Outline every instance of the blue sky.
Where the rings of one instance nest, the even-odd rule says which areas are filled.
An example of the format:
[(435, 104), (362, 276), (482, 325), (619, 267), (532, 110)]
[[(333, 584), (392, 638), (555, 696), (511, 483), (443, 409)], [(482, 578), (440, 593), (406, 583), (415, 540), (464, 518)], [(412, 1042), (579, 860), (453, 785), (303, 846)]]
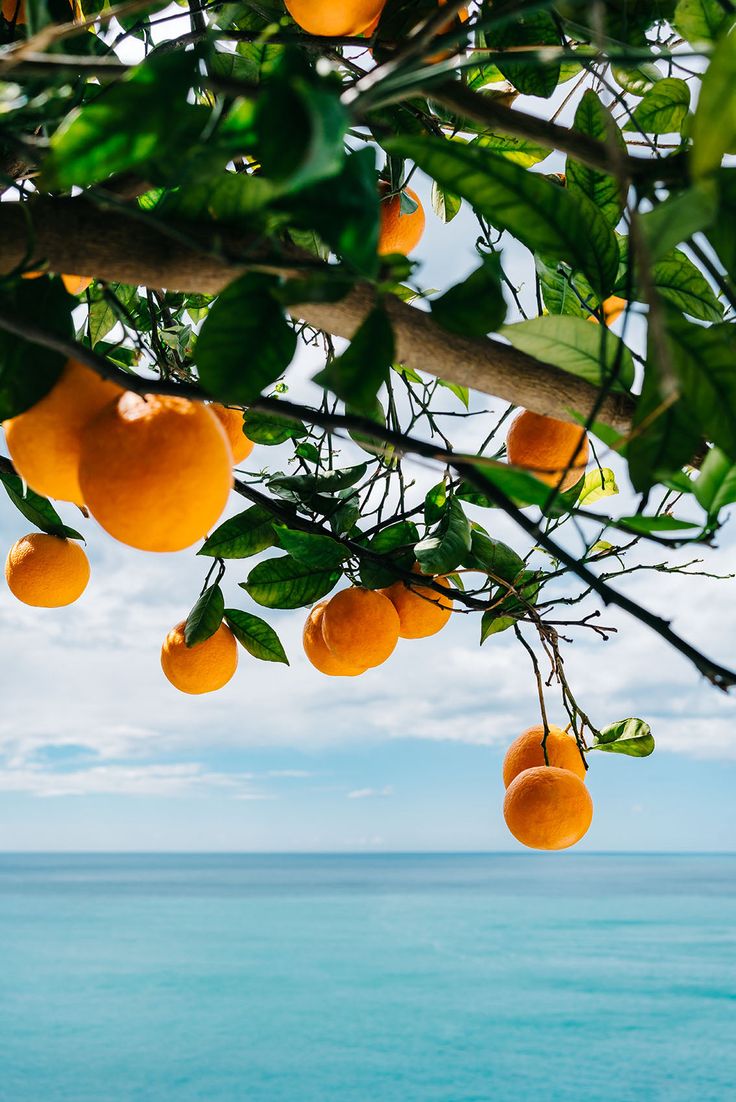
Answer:
[[(0, 849), (227, 850), (519, 850), (503, 825), (500, 768), (505, 746), (522, 730), (539, 719), (529, 661), (509, 632), (478, 648), (478, 620), (459, 615), (434, 639), (401, 643), (388, 664), (357, 679), (327, 679), (308, 665), (299, 645), (304, 612), (264, 613), (279, 631), (291, 660), (290, 668), (258, 663), (242, 651), (237, 677), (220, 693), (194, 699), (175, 692), (158, 666), (161, 640), (196, 600), (209, 562), (192, 552), (154, 557), (121, 547), (68, 505), (64, 517), (87, 534), (93, 579), (80, 603), (60, 611), (27, 609), (0, 586), (0, 664), (3, 688), (0, 715)], [(646, 761), (594, 754), (588, 780), (597, 812), (583, 848), (605, 850), (735, 850), (736, 844), (734, 702), (703, 683), (691, 666), (622, 612), (604, 609), (603, 620), (621, 631), (606, 644), (582, 631), (566, 651), (566, 670), (583, 706), (598, 725), (636, 714), (651, 722), (659, 749)], [(732, 666), (735, 582), (646, 573), (624, 579), (626, 592), (672, 619), (679, 632)], [(418, 252), (425, 287), (444, 287), (473, 267), (474, 221), (464, 212), (447, 228), (431, 214), (425, 181), (414, 181), (428, 207), (428, 232)], [(0, 495), (1, 553), (30, 526)], [(528, 543), (502, 516), (476, 513), (493, 534), (526, 553)], [(306, 352), (288, 377), (294, 398), (309, 397), (308, 379), (319, 363)], [(230, 568), (225, 584), (227, 603), (257, 611), (238, 587), (252, 562)], [(722, 537), (720, 550), (703, 552), (708, 570), (725, 573), (734, 568), (734, 540)], [(278, 467), (283, 452), (256, 448), (246, 468)], [(475, 418), (460, 442), (469, 447), (484, 436), (490, 414)], [(419, 494), (438, 479), (435, 471), (409, 464)], [(479, 398), (473, 408), (501, 412), (502, 404)], [(521, 250), (506, 255), (514, 274), (525, 260)], [(550, 720), (563, 723), (561, 709), (549, 694)], [(340, 462), (349, 463), (361, 455), (344, 446)], [(544, 167), (553, 172), (562, 166), (551, 157)]]

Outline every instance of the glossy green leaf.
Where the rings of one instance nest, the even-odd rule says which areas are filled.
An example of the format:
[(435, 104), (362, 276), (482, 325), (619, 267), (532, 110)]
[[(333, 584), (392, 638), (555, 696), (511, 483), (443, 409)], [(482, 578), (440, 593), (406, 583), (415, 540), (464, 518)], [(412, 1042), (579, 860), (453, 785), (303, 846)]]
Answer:
[(688, 85), (683, 79), (672, 77), (665, 77), (654, 85), (645, 95), (634, 111), (632, 117), (624, 126), (624, 131), (658, 134), (666, 134), (679, 132), (686, 118), (690, 105), (690, 90)]
[(472, 144), (486, 149), (491, 150), (504, 158), (525, 168), (531, 167), (546, 159), (550, 154), (550, 150), (543, 146), (538, 145), (526, 139), (510, 135), (496, 134), (483, 134)]
[(359, 465), (318, 474), (309, 474), (290, 476), (276, 476), (269, 481), (269, 488), (280, 496), (296, 503), (308, 501), (318, 494), (328, 494), (354, 486), (364, 477), (368, 466), (364, 463)]
[(646, 516), (641, 514), (621, 518), (616, 522), (624, 529), (641, 534), (664, 533), (698, 529), (700, 525), (665, 514), (657, 516)]
[(698, 476), (693, 485), (695, 497), (711, 518), (717, 518), (720, 510), (736, 501), (736, 464), (719, 448), (713, 447), (709, 451), (701, 466)]
[(453, 190), (471, 203), (475, 210), (497, 227), (508, 231), (533, 251), (565, 259), (587, 276), (595, 290), (602, 296), (609, 294), (615, 282), (619, 261), (618, 247), (613, 232), (603, 216), (587, 198), (581, 195), (575, 197), (565, 189), (477, 145), (469, 146), (433, 138), (402, 137), (390, 138), (384, 143), (389, 152), (412, 159), (443, 186)]
[(370, 412), (375, 406), (378, 392), (387, 380), (394, 357), (394, 339), (391, 324), (385, 310), (377, 305), (367, 316), (358, 329), (345, 352), (327, 364), (326, 368), (315, 376), (315, 382), (328, 389), (359, 412)]
[(675, 246), (685, 241), (694, 234), (708, 228), (714, 221), (718, 207), (718, 191), (714, 181), (700, 181), (683, 192), (671, 196), (640, 217), (640, 227), (646, 239), (651, 263), (657, 262), (667, 256)]
[(224, 598), (219, 584), (214, 584), (206, 588), (190, 612), (185, 625), (185, 643), (188, 648), (198, 645), (210, 638), (217, 631), (221, 624), (224, 612)]
[(697, 266), (680, 250), (675, 250), (670, 255), (657, 262), (651, 269), (651, 280), (661, 297), (672, 303), (676, 308), (698, 320), (710, 322), (720, 322), (723, 317), (723, 307), (710, 284)]
[(599, 732), (595, 738), (591, 749), (637, 757), (647, 757), (654, 751), (655, 745), (650, 726), (643, 720), (630, 718), (613, 723)]
[(202, 387), (214, 398), (234, 404), (247, 404), (258, 398), (264, 390), (277, 380), (290, 364), (296, 348), (296, 334), (272, 292), (275, 286), (273, 277), (250, 273), (228, 285), (212, 306), (197, 341), (195, 355)]
[(550, 315), (505, 326), (499, 331), (514, 347), (598, 386), (613, 375), (616, 380), (616, 389), (629, 389), (634, 382), (634, 366), (630, 351), (619, 338), (612, 334), (607, 328), (577, 317)]
[(251, 571), (246, 582), (240, 584), (256, 603), (268, 608), (289, 609), (303, 607), (311, 604), (331, 591), (341, 576), (341, 570), (317, 570), (287, 555), (262, 561)]
[(579, 493), (576, 504), (581, 507), (586, 507), (606, 497), (618, 494), (619, 490), (614, 473), (610, 468), (596, 468), (586, 474), (579, 489)]
[(295, 560), (311, 567), (329, 569), (337, 567), (351, 553), (339, 543), (329, 536), (279, 526), (274, 529), (280, 546)]
[(12, 503), (35, 527), (46, 533), (69, 539), (80, 540), (84, 538), (79, 532), (65, 525), (50, 501), (26, 487), (18, 476), (10, 473), (0, 472), (0, 481)]
[(287, 656), (277, 634), (269, 624), (259, 617), (247, 612), (236, 609), (226, 609), (224, 615), (229, 626), (238, 641), (252, 656), (260, 660), (281, 663), (289, 665)]
[(525, 570), (525, 564), (521, 556), (506, 544), (476, 529), (472, 533), (470, 550), (463, 560), (463, 565), (469, 569), (479, 569), (496, 579), (500, 579), (512, 585)]
[(691, 43), (706, 43), (715, 41), (721, 28), (725, 26), (728, 16), (727, 6), (720, 0), (679, 0), (675, 9), (673, 24), (678, 33), (687, 41)]
[(246, 410), (244, 414), (244, 432), (253, 443), (264, 446), (276, 446), (285, 442), (290, 439), (301, 439), (307, 435), (307, 430), (302, 423), (293, 419), (259, 412), (254, 410)]
[(396, 579), (396, 568), (410, 572), (416, 561), (414, 546), (419, 538), (416, 526), (413, 522), (403, 521), (384, 528), (367, 542), (367, 546), (372, 553), (386, 556), (386, 566), (367, 557), (361, 559), (360, 568), (361, 583), (367, 588), (374, 589), (390, 586)]
[(246, 558), (265, 550), (277, 543), (273, 525), (274, 518), (272, 513), (258, 505), (254, 505), (243, 512), (225, 521), (207, 539), (198, 554), (215, 558), (232, 559)]
[[(581, 193), (594, 203), (612, 227), (617, 225), (621, 217), (625, 201), (625, 192), (614, 176), (598, 171), (568, 156), (566, 167), (567, 188), (572, 194)], [(618, 126), (596, 93), (588, 89), (582, 97), (575, 113), (574, 124), (575, 129), (603, 143), (615, 142), (622, 154), (626, 152), (625, 143)]]
[(428, 574), (446, 574), (452, 572), (463, 560), (471, 546), (471, 532), (470, 525), (459, 501), (453, 496), (441, 521), (437, 532), (418, 543), (414, 549), (416, 558), (424, 572)]
[(736, 462), (736, 328), (731, 324), (721, 324), (705, 328), (691, 324), (674, 312), (668, 314), (667, 327), (674, 367), (691, 416), (708, 440), (720, 446), (724, 452)]
[[(28, 409), (46, 395), (57, 381), (65, 365), (65, 356), (19, 337), (0, 327), (0, 422), (13, 417)], [(0, 288), (0, 310), (11, 317), (35, 325), (41, 317), (45, 330), (68, 339), (73, 336), (72, 311), (74, 300), (68, 295), (59, 279), (42, 278), (31, 280), (20, 279)]]
[(501, 265), (499, 255), (491, 254), (484, 257), (481, 265), (462, 281), (431, 302), (432, 317), (446, 330), (470, 337), (481, 337), (498, 329), (505, 319), (507, 309), (501, 285)]
[(498, 69), (519, 92), (525, 95), (547, 98), (553, 93), (560, 79), (560, 62), (556, 59), (545, 59), (543, 49), (538, 58), (527, 57), (518, 61), (514, 60), (513, 48), (550, 45), (559, 46), (559, 31), (551, 14), (546, 10), (527, 11), (515, 4), (498, 4), (494, 5), (494, 15), (510, 14), (513, 18), (501, 19), (484, 33), (486, 46), (509, 50), (508, 56), (495, 59)]
[(462, 204), (462, 199), (443, 188), (436, 181), (432, 181), (431, 198), (432, 205), (435, 212), (442, 222), (447, 223), (451, 222), (458, 213)]
[(696, 180), (715, 172), (719, 167), (725, 154), (736, 152), (736, 28), (722, 34), (716, 45), (703, 78), (691, 131), (693, 144), (690, 159), (692, 177)]

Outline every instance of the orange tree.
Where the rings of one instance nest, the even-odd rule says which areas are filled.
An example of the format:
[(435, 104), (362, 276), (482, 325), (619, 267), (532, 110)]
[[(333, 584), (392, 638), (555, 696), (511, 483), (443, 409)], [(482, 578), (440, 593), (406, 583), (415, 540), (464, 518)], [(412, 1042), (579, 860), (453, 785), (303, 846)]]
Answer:
[[(222, 683), (222, 672), (186, 655), (219, 639), (235, 669), (226, 627), (258, 660), (287, 660), (273, 627), (252, 608), (309, 608), (347, 584), (359, 592), (309, 613), (305, 645), (316, 666), (353, 675), (389, 654), (399, 634), (432, 634), (453, 612), (478, 615), (481, 644), (525, 648), (539, 696), (547, 765), (544, 683), (555, 686), (579, 747), (647, 754), (654, 744), (644, 720), (607, 723), (584, 712), (566, 678), (562, 648), (576, 630), (610, 634), (584, 602), (617, 606), (659, 634), (717, 688), (728, 690), (736, 676), (627, 594), (626, 577), (633, 569), (688, 570), (677, 550), (693, 543), (705, 554), (736, 495), (736, 193), (736, 37), (733, 0), (543, 0), (525, 3), (400, 0), (340, 3), (190, 2), (184, 12), (147, 0), (112, 7), (88, 0), (78, 9), (50, 0), (3, 3), (0, 47), (0, 419), (36, 426), (36, 458), (77, 415), (76, 363), (125, 391), (60, 449), (94, 517), (133, 545), (170, 550), (166, 518), (211, 562), (200, 600), (167, 640), (166, 660), (191, 692)], [(427, 219), (451, 223), (460, 210), (475, 269), (460, 283), (430, 290), (411, 254)], [(42, 533), (78, 539), (49, 501), (19, 477), (11, 427), (0, 475), (11, 500)], [(233, 487), (248, 507), (224, 521), (188, 514), (202, 497), (218, 513), (228, 489), (223, 463), (225, 432), (257, 445)], [(195, 417), (202, 463), (176, 427), (184, 402), (220, 402), (223, 428)], [(292, 361), (301, 343), (323, 358), (306, 400), (291, 400)], [(226, 570), (235, 572), (252, 605), (225, 610), (220, 583)], [(618, 509), (612, 463), (627, 472), (638, 498)], [(436, 472), (426, 494), (409, 480), (416, 461)], [(513, 548), (493, 535), (502, 512), (517, 526)], [(408, 185), (430, 180), (433, 213)], [(515, 405), (529, 411), (508, 437), (509, 415)]]

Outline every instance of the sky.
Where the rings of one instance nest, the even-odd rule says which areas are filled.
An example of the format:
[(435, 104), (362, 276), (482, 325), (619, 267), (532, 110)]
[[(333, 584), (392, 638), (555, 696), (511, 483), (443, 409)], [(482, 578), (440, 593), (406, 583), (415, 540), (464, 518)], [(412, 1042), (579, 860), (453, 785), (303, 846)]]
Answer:
[[(479, 619), (457, 615), (439, 635), (424, 641), (402, 641), (387, 664), (356, 679), (325, 678), (308, 664), (299, 642), (306, 612), (261, 611), (238, 586), (255, 560), (231, 564), (224, 582), (226, 604), (262, 614), (279, 630), (291, 666), (259, 663), (241, 650), (238, 674), (222, 692), (199, 697), (181, 695), (164, 678), (158, 661), (162, 639), (195, 602), (211, 560), (196, 557), (196, 548), (176, 555), (148, 555), (119, 545), (71, 506), (59, 507), (66, 521), (84, 532), (92, 568), (91, 582), (81, 601), (63, 610), (39, 610), (21, 605), (0, 585), (0, 850), (345, 851), (520, 851), (503, 824), (501, 764), (507, 744), (540, 719), (529, 660), (509, 631), (478, 647)], [(584, 709), (599, 726), (632, 715), (651, 722), (658, 750), (647, 760), (592, 753), (588, 782), (595, 806), (594, 822), (579, 850), (736, 850), (736, 746), (733, 699), (708, 686), (686, 661), (622, 611), (603, 609), (600, 621), (620, 630), (607, 643), (582, 630), (565, 649), (566, 672)], [(726, 665), (733, 665), (736, 582), (645, 572), (616, 583), (630, 596), (671, 619), (676, 630)], [(432, 215), (426, 180), (413, 180), (428, 210), (428, 231), (416, 254), (424, 287), (444, 287), (473, 268), (474, 222), (464, 210), (449, 227)], [(715, 550), (675, 553), (677, 559), (705, 558), (703, 569), (725, 574), (734, 568), (736, 542), (727, 529)], [(496, 513), (469, 511), (495, 535), (525, 554), (530, 545), (512, 523)], [(302, 351), (288, 378), (292, 398), (309, 398), (309, 378), (321, 366), (315, 353)], [(9, 502), (0, 496), (0, 554), (30, 527)], [(477, 396), (472, 408), (479, 411), (462, 442), (479, 440), (500, 403)], [(282, 449), (255, 448), (245, 470), (287, 462)], [(418, 495), (437, 480), (437, 472), (409, 462)], [(550, 722), (567, 722), (552, 692), (548, 702)], [(359, 461), (361, 453), (342, 445), (340, 463)], [(630, 495), (625, 474), (614, 461), (623, 495)], [(656, 547), (640, 557), (651, 563), (663, 559)], [(505, 253), (511, 271), (523, 256)], [(448, 393), (446, 409), (460, 408)]]

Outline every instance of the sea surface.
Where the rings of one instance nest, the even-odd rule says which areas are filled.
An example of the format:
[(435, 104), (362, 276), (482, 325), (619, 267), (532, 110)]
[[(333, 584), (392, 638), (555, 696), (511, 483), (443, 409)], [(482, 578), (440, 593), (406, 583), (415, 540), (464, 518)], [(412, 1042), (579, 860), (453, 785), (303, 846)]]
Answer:
[(0, 1101), (5, 1102), (515, 1102), (677, 1102), (724, 1102), (736, 1099), (736, 856), (578, 855), (221, 856), (0, 855)]

